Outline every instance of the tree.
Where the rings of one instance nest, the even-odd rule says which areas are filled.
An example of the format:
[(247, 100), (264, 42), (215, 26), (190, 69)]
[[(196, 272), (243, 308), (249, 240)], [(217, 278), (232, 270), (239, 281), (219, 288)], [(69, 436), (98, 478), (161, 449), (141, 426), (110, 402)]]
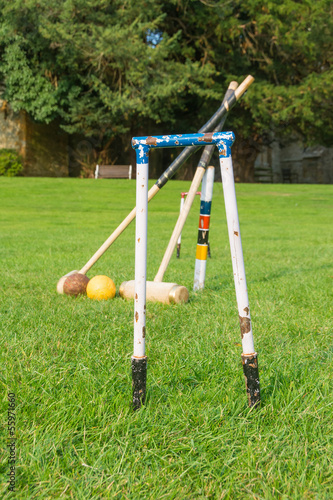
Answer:
[[(273, 132), (276, 136), (288, 135), (296, 131), (309, 143), (317, 142), (332, 146), (332, 90), (333, 84), (332, 55), (333, 10), (331, 0), (319, 0), (315, 2), (308, 0), (221, 0), (217, 1), (211, 0), (168, 2), (169, 7), (164, 22), (164, 28), (171, 37), (181, 27), (180, 42), (195, 59), (212, 65), (216, 72), (215, 82), (224, 86), (233, 78), (239, 80), (240, 75), (251, 74), (257, 79), (245, 98), (246, 114), (243, 107), (237, 107), (228, 120), (236, 130), (241, 129), (243, 135), (253, 135), (266, 137)], [(177, 2), (178, 10), (174, 11), (173, 6)]]
[(161, 126), (168, 132), (194, 132), (215, 111), (230, 80), (239, 80), (251, 73), (257, 80), (242, 101), (231, 114), (228, 124), (245, 137), (267, 138), (272, 134), (279, 136), (297, 131), (309, 142), (332, 143), (331, 111), (332, 107), (332, 8), (329, 0), (270, 0), (171, 0), (167, 2), (160, 0), (61, 0), (56, 3), (50, 0), (1, 0), (0, 72), (6, 86), (5, 96), (15, 110), (24, 109), (36, 120), (44, 122), (59, 119), (63, 128), (69, 132), (97, 138), (100, 148), (118, 135)]
[(1, 36), (3, 57), (1, 69), (6, 86), (6, 96), (15, 110), (24, 109), (37, 120), (48, 122), (59, 116), (64, 129), (71, 133), (82, 133), (87, 136), (104, 135), (110, 137), (127, 131), (135, 120), (137, 127), (148, 118), (158, 122), (174, 122), (178, 113), (183, 110), (187, 96), (200, 96), (204, 98), (219, 98), (213, 78), (214, 70), (211, 64), (204, 65), (192, 58), (183, 55), (178, 32), (170, 36), (165, 32), (158, 35), (158, 43), (153, 43), (165, 16), (162, 9), (163, 2), (148, 0), (141, 4), (133, 0), (124, 1), (90, 0), (62, 0), (56, 3), (49, 0), (34, 1), (18, 0), (8, 3), (1, 0), (2, 10)]

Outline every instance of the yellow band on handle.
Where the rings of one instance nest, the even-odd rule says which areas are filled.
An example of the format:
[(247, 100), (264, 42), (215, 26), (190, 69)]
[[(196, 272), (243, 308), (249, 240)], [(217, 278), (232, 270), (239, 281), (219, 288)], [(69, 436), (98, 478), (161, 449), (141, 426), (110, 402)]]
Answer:
[(206, 245), (197, 245), (196, 254), (196, 259), (201, 260), (207, 260), (208, 246)]

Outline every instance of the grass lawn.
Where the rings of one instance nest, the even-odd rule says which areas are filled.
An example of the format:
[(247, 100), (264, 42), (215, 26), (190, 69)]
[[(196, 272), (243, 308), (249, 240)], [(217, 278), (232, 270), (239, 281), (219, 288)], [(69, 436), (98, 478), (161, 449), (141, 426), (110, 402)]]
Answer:
[[(0, 498), (35, 499), (59, 498), (88, 499), (331, 499), (333, 495), (333, 395), (332, 379), (333, 185), (236, 185), (244, 255), (255, 344), (258, 353), (262, 400), (260, 410), (248, 409), (241, 363), (240, 333), (221, 184), (214, 185), (210, 239), (212, 258), (207, 262), (206, 290), (190, 294), (190, 303), (177, 305), (147, 304), (148, 393), (146, 406), (134, 414), (131, 409), (131, 379), (130, 362), (133, 346), (133, 304), (119, 298), (101, 302), (58, 295), (55, 288), (59, 277), (74, 269), (80, 269), (135, 205), (135, 181), (119, 180), (0, 178), (0, 299), (1, 463)], [(179, 212), (180, 192), (188, 190), (190, 182), (173, 181), (168, 183), (149, 205), (148, 279), (154, 279)], [(89, 277), (103, 273), (113, 278), (118, 288), (122, 281), (134, 278), (134, 222), (88, 273)], [(181, 258), (173, 256), (164, 281), (176, 281), (192, 290), (200, 200), (197, 196), (182, 235)], [(8, 393), (15, 393), (16, 493), (8, 493)]]

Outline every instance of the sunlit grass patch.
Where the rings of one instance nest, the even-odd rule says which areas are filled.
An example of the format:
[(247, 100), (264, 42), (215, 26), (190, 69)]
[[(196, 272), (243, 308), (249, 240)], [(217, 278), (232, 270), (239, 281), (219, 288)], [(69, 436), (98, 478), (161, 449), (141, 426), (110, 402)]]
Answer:
[[(164, 280), (187, 286), (190, 291), (190, 303), (177, 305), (147, 304), (148, 393), (145, 409), (132, 413), (130, 360), (133, 347), (133, 304), (117, 296), (111, 301), (97, 302), (84, 297), (73, 298), (56, 294), (56, 283), (64, 273), (81, 268), (135, 205), (135, 181), (104, 181), (69, 179), (0, 179), (2, 199), (0, 216), (1, 222), (0, 340), (1, 344), (2, 423), (7, 421), (7, 392), (15, 392), (17, 401), (16, 416), (17, 457), (16, 470), (17, 498), (168, 498), (257, 498), (330, 498), (332, 489), (332, 275), (332, 187), (296, 185), (236, 185), (251, 314), (262, 389), (262, 405), (258, 411), (248, 410), (241, 364), (240, 336), (221, 184), (214, 185), (210, 239), (212, 258), (208, 260), (205, 291), (192, 293), (199, 207), (197, 198), (183, 232), (180, 260), (173, 256)], [(155, 276), (178, 215), (180, 192), (189, 190), (188, 182), (173, 181), (163, 188), (149, 207), (148, 279)], [(118, 288), (122, 281), (134, 278), (134, 222), (88, 273), (89, 277), (99, 274), (111, 276)], [(7, 451), (4, 445), (1, 452), (1, 497), (7, 498)]]

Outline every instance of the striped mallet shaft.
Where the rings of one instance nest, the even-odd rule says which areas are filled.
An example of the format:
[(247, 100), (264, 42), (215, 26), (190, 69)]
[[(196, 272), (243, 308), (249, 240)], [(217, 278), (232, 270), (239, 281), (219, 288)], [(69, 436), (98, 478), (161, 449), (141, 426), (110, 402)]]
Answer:
[(194, 283), (193, 290), (196, 291), (204, 288), (206, 269), (206, 265), (209, 241), (209, 232), (211, 209), (214, 181), (214, 177), (215, 171), (214, 167), (208, 167), (203, 178), (200, 205), (200, 210), (198, 234), (196, 253), (196, 257), (194, 277)]

